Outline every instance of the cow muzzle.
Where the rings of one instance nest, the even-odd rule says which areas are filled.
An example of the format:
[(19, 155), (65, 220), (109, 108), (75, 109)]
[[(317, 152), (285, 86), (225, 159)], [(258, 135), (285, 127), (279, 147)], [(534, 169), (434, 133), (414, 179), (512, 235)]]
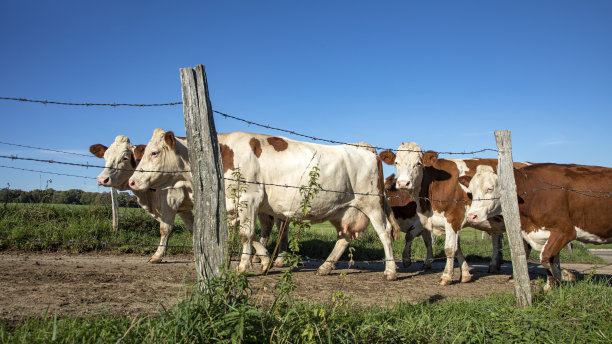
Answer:
[(470, 213), (466, 215), (466, 218), (467, 222), (474, 224), (478, 223), (482, 221), (478, 215), (471, 213)]
[(97, 179), (97, 184), (99, 185), (106, 186), (110, 186), (110, 177), (104, 177), (98, 176)]

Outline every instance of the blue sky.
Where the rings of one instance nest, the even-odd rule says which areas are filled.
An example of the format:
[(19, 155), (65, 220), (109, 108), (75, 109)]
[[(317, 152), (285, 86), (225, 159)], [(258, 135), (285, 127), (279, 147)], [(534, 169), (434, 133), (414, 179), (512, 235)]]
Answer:
[[(0, 69), (0, 96), (75, 102), (126, 103), (167, 103), (181, 100), (179, 68), (205, 64), (214, 109), (250, 120), (319, 137), (348, 142), (365, 141), (377, 146), (396, 148), (402, 141), (415, 141), (425, 149), (460, 152), (495, 147), (493, 130), (511, 129), (515, 161), (574, 163), (612, 167), (610, 132), (612, 120), (612, 1), (205, 1), (201, 2), (161, 1), (4, 1), (0, 2), (0, 31), (3, 35)], [(3, 129), (0, 141), (87, 154), (90, 144), (110, 144), (119, 133), (129, 136), (134, 144), (147, 143), (155, 127), (174, 131), (178, 136), (185, 133), (182, 107), (146, 108), (73, 107), (24, 103), (0, 100)], [(78, 188), (89, 191), (107, 191), (92, 180), (0, 168), (0, 186), (26, 190), (44, 187), (49, 178), (54, 189)], [(81, 163), (102, 164), (98, 158), (47, 152), (0, 144), (0, 154)], [(94, 177), (100, 169), (0, 159), (0, 165)], [(217, 132), (243, 131), (280, 134), (216, 116)], [(495, 157), (492, 152), (479, 157)]]

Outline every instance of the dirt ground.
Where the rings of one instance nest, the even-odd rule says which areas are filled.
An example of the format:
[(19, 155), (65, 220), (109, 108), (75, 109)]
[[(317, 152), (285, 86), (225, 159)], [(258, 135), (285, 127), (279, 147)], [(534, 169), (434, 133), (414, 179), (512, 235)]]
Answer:
[[(55, 253), (5, 253), (0, 253), (0, 318), (10, 323), (18, 322), (27, 317), (47, 314), (72, 315), (97, 314), (107, 312), (112, 314), (133, 315), (158, 311), (162, 304), (174, 304), (184, 296), (185, 288), (195, 281), (195, 264), (192, 256), (169, 256), (164, 263), (155, 265), (147, 263), (148, 256), (125, 255), (74, 255)], [(438, 282), (443, 267), (442, 262), (435, 262), (433, 270), (421, 271), (421, 262), (416, 262), (408, 269), (398, 268), (398, 281), (388, 282), (383, 280), (384, 265), (380, 262), (358, 262), (349, 270), (346, 262), (339, 263), (338, 269), (328, 276), (316, 276), (315, 271), (322, 261), (308, 261), (295, 272), (294, 279), (297, 283), (295, 299), (310, 301), (329, 301), (333, 293), (341, 289), (356, 302), (364, 305), (393, 303), (399, 298), (412, 302), (434, 302), (451, 298), (478, 298), (492, 293), (513, 292), (510, 262), (503, 263), (501, 274), (487, 274), (487, 263), (471, 262), (473, 279), (471, 283), (455, 283), (449, 286), (440, 286)], [(268, 276), (257, 275), (250, 277), (250, 285), (264, 302), (273, 299), (274, 286), (280, 275), (281, 269), (274, 268)], [(563, 264), (580, 278), (591, 271), (592, 265), (584, 264)], [(535, 264), (530, 264), (531, 280), (545, 277), (544, 269)], [(612, 276), (612, 266), (608, 265), (595, 271), (600, 276)], [(343, 286), (341, 273), (347, 274)], [(459, 269), (455, 268), (455, 278), (458, 279)]]

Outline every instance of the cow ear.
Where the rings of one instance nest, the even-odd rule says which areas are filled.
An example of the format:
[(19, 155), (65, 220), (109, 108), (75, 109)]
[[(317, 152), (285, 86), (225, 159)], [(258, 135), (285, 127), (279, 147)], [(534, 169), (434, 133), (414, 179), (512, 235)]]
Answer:
[(472, 178), (473, 177), (466, 176), (462, 176), (460, 177), (459, 178), (459, 183), (466, 187), (469, 187), (469, 184)]
[(424, 153), (422, 159), (424, 167), (425, 166), (431, 166), (437, 161), (438, 157), (438, 153), (437, 153), (433, 151), (428, 151)]
[(105, 146), (101, 144), (95, 144), (90, 146), (90, 152), (95, 156), (99, 158), (103, 158), (104, 156), (104, 154), (108, 148), (108, 147)]
[(392, 190), (394, 187), (396, 182), (395, 175), (396, 174), (392, 174), (385, 179), (384, 184), (385, 190)]
[(172, 150), (174, 150), (176, 142), (175, 139), (175, 137), (172, 131), (165, 132), (164, 139), (166, 143), (170, 148)]
[(385, 163), (389, 165), (393, 165), (395, 162), (396, 155), (391, 151), (387, 150), (388, 151), (384, 151), (379, 154), (379, 158)]
[(134, 157), (138, 162), (143, 158), (146, 145), (137, 145), (134, 150)]

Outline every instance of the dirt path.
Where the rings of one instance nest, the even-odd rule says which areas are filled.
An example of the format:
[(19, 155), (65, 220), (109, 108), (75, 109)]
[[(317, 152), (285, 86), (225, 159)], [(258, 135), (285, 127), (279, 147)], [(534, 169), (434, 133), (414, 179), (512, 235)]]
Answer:
[[(160, 301), (175, 304), (184, 294), (184, 286), (195, 281), (195, 266), (192, 256), (170, 256), (165, 263), (154, 265), (146, 263), (148, 257), (129, 255), (114, 256), (108, 255), (70, 255), (54, 253), (0, 253), (0, 318), (12, 323), (27, 317), (49, 313), (82, 315), (106, 312), (129, 315), (148, 313), (160, 309)], [(399, 281), (387, 282), (382, 279), (383, 263), (358, 262), (348, 271), (346, 263), (339, 263), (339, 270), (328, 276), (315, 276), (315, 270), (322, 262), (310, 261), (294, 273), (298, 286), (294, 297), (299, 300), (316, 301), (327, 301), (341, 286), (342, 280), (339, 273), (346, 273), (346, 278), (342, 290), (356, 301), (365, 305), (391, 303), (400, 298), (412, 302), (435, 301), (458, 297), (465, 298), (477, 298), (492, 293), (513, 292), (513, 285), (510, 281), (511, 267), (508, 262), (503, 265), (501, 274), (488, 274), (486, 263), (471, 263), (474, 280), (470, 283), (457, 283), (442, 288), (438, 283), (443, 266), (441, 262), (434, 264), (434, 269), (426, 272), (420, 271), (420, 262), (415, 263), (408, 269), (399, 269)], [(264, 301), (273, 299), (274, 286), (280, 275), (280, 269), (274, 269), (268, 276), (251, 276), (250, 281), (255, 294), (261, 288), (260, 296)], [(591, 264), (564, 264), (563, 266), (576, 272), (579, 278), (591, 271)], [(545, 276), (544, 270), (533, 263), (530, 267), (531, 279)], [(597, 274), (611, 276), (612, 265), (597, 270)], [(456, 279), (460, 270), (456, 269)]]

